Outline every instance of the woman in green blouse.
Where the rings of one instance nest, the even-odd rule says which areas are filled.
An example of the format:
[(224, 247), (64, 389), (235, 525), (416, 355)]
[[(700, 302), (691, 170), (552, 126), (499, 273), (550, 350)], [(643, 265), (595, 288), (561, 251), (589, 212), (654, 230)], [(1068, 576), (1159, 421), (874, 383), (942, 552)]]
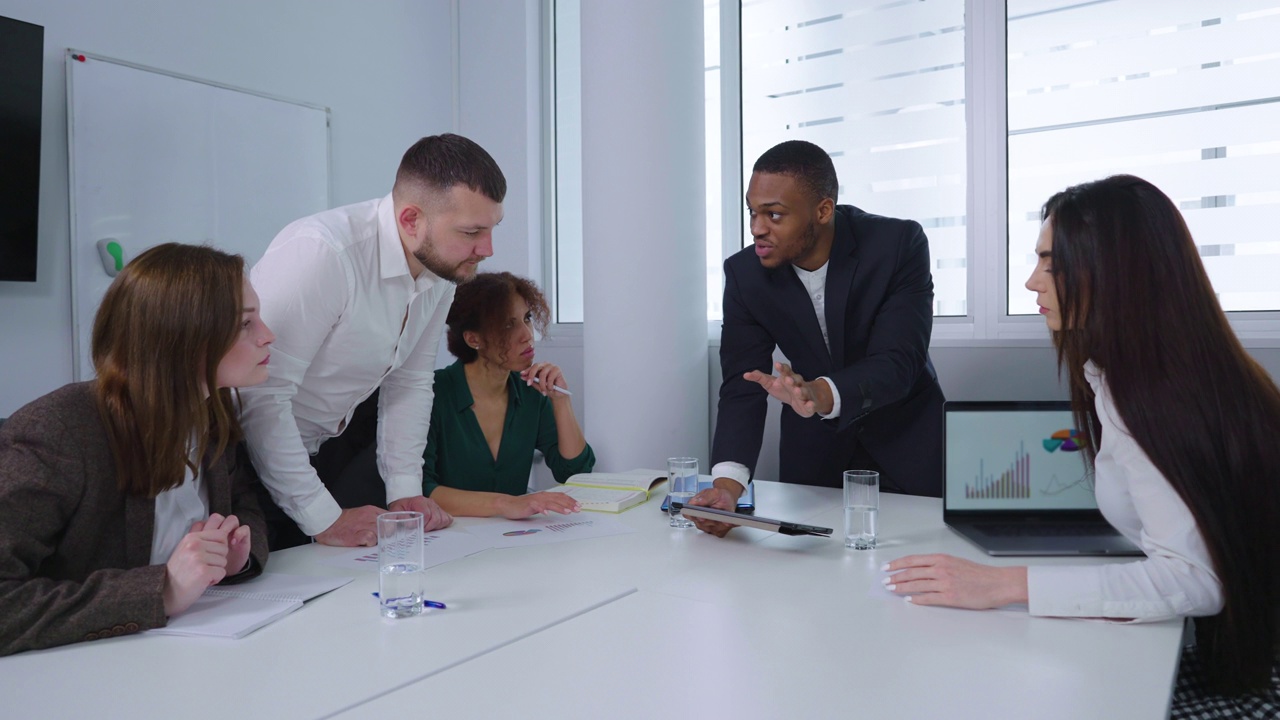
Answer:
[(447, 346), (458, 361), (436, 372), (431, 422), (424, 458), (424, 494), (454, 516), (501, 516), (517, 519), (543, 512), (576, 513), (579, 504), (565, 493), (526, 493), (535, 449), (541, 451), (556, 480), (561, 483), (574, 474), (592, 471), (596, 459), (575, 417), (568, 394), (554, 388), (570, 389), (559, 368), (551, 363), (534, 363), (534, 328), (545, 332), (550, 313), (543, 295), (531, 281), (503, 272), (478, 274), (472, 281), (459, 285), (448, 317)]

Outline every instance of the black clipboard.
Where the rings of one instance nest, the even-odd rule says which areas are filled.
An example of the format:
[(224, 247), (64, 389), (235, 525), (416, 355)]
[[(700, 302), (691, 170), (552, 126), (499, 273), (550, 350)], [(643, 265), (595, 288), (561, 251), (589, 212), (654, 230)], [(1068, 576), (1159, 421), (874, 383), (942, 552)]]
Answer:
[(672, 504), (686, 517), (693, 517), (774, 532), (792, 536), (809, 535), (830, 538), (834, 529), (823, 527), (803, 524), (726, 511), (709, 507)]

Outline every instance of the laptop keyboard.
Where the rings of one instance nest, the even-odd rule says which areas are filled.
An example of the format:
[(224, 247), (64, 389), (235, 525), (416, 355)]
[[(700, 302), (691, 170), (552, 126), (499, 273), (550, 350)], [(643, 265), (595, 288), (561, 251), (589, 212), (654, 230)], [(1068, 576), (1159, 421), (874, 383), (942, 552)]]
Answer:
[(972, 526), (985, 535), (997, 537), (1010, 537), (1031, 536), (1042, 537), (1049, 536), (1072, 537), (1116, 534), (1112, 526), (1095, 523), (1082, 522), (1078, 523), (1035, 524), (1021, 523), (1000, 524), (996, 523), (982, 523)]

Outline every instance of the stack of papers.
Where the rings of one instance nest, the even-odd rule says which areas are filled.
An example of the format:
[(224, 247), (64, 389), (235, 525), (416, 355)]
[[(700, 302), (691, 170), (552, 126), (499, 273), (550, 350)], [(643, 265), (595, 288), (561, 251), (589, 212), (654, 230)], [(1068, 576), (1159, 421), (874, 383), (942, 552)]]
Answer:
[(147, 632), (172, 635), (240, 638), (300, 608), (305, 601), (350, 583), (352, 577), (315, 577), (265, 573), (250, 581), (235, 585), (210, 587), (184, 613), (169, 619), (166, 627), (153, 629)]

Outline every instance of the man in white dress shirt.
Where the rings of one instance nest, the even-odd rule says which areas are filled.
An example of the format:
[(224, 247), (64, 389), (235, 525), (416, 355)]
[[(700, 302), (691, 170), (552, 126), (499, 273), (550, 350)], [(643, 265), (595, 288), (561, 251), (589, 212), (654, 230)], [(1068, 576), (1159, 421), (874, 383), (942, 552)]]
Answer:
[[(475, 277), (479, 262), (492, 255), (492, 232), (503, 216), (506, 179), (490, 155), (476, 143), (454, 134), (423, 137), (404, 154), (391, 195), (301, 218), (282, 229), (252, 271), (252, 283), (260, 295), (262, 319), (277, 331), (267, 383), (242, 391), (242, 423), (252, 460), (274, 504), (264, 502), (273, 550), (304, 543), (309, 535), (324, 544), (350, 546), (376, 544), (376, 517), (383, 509), (423, 511), (427, 530), (448, 526), (453, 519), (422, 493), (422, 460), (431, 412), (436, 354), (456, 285)], [(376, 452), (377, 477), (360, 471), (356, 456)]]

